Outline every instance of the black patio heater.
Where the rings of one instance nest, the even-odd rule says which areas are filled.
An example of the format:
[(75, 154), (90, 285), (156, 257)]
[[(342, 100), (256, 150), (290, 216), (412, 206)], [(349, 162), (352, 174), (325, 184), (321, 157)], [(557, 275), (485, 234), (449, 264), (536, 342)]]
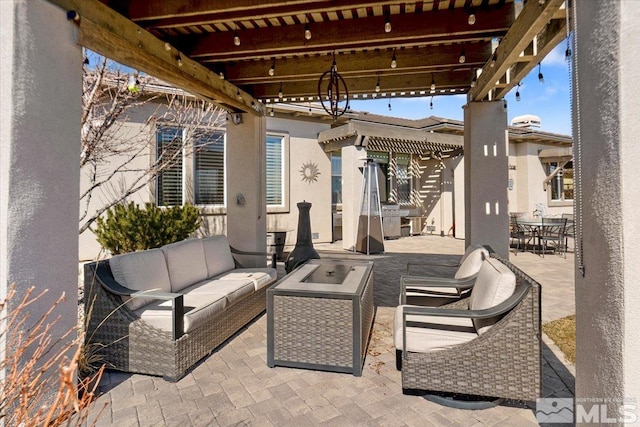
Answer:
[(320, 257), (314, 248), (312, 242), (312, 238), (310, 222), (310, 209), (312, 205), (311, 203), (305, 201), (297, 203), (299, 214), (297, 236), (296, 244), (293, 250), (289, 255), (285, 263), (285, 270), (287, 274), (294, 270), (297, 267), (310, 259), (319, 259)]

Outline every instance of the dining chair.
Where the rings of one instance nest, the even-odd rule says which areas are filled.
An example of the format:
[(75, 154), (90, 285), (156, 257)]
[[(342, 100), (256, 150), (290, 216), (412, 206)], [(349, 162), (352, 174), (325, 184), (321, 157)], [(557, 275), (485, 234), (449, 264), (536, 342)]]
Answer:
[(566, 259), (565, 231), (567, 222), (567, 218), (547, 217), (548, 218), (543, 217), (539, 235), (538, 237), (541, 245), (542, 255), (543, 258), (549, 243), (553, 243), (554, 251), (561, 251)]
[(511, 240), (510, 247), (514, 240), (516, 241), (516, 250), (514, 255), (517, 255), (517, 253), (520, 249), (521, 245), (524, 246), (524, 251), (526, 251), (528, 241), (533, 237), (527, 228), (518, 223), (518, 218), (522, 218), (525, 214), (524, 212), (510, 212), (510, 238)]
[[(568, 249), (568, 239), (570, 238), (574, 239), (575, 238), (574, 215), (573, 213), (563, 213), (561, 218), (566, 218), (567, 222), (565, 230), (565, 243), (564, 248), (566, 252)], [(575, 243), (574, 246), (575, 248)]]

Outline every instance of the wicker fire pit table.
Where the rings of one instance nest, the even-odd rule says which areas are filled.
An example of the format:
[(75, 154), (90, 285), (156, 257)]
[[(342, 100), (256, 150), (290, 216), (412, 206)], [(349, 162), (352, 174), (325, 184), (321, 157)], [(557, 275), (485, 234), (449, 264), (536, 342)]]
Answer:
[(267, 351), (267, 362), (270, 367), (283, 366), (351, 373), (356, 376), (361, 375), (374, 313), (373, 298), (373, 262), (367, 261), (313, 259), (296, 269), (267, 291)]

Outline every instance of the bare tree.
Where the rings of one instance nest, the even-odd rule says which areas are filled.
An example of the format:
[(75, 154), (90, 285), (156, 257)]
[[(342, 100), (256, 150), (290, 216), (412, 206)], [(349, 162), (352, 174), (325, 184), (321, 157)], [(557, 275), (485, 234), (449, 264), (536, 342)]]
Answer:
[[(135, 193), (150, 186), (151, 182), (163, 171), (177, 164), (183, 155), (191, 154), (202, 146), (193, 143), (207, 133), (224, 128), (226, 115), (224, 110), (149, 76), (125, 68), (103, 57), (89, 53), (93, 67), (85, 60), (83, 79), (82, 144), (80, 161), (81, 171), (86, 177), (82, 182), (88, 182), (81, 191), (79, 229), (80, 234), (89, 229), (98, 217), (111, 207), (126, 200)], [(155, 130), (159, 126), (171, 126), (183, 129), (182, 135), (171, 148), (158, 152)]]

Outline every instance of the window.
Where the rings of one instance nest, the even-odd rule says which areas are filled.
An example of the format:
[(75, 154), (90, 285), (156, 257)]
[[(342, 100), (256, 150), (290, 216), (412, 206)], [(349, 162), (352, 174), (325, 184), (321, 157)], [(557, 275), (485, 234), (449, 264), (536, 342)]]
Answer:
[(396, 162), (396, 176), (397, 198), (396, 202), (400, 204), (410, 204), (411, 188), (411, 179), (409, 170), (410, 160), (410, 154), (396, 154), (395, 158)]
[(165, 206), (182, 205), (183, 201), (182, 183), (183, 177), (182, 129), (175, 127), (161, 127), (157, 129), (156, 142), (156, 154), (159, 165), (168, 164), (157, 176), (156, 194), (157, 206)]
[(267, 135), (266, 142), (266, 202), (268, 206), (284, 206), (284, 136)]
[(551, 162), (547, 163), (547, 180), (549, 191), (550, 202), (572, 202), (574, 197), (574, 179), (573, 164), (572, 160), (567, 162)]
[(378, 185), (381, 203), (384, 203), (393, 198), (393, 193), (391, 185), (389, 158), (389, 152), (373, 151), (367, 151), (367, 157), (373, 159), (378, 163), (381, 176), (379, 176)]
[(332, 199), (332, 203), (334, 206), (342, 204), (342, 161), (340, 152), (333, 152), (331, 158), (331, 179)]
[(223, 132), (210, 132), (199, 135), (194, 142), (194, 168), (195, 204), (202, 205), (225, 205), (225, 187), (224, 183), (225, 175), (224, 167), (225, 161), (225, 147), (224, 143), (225, 135)]

